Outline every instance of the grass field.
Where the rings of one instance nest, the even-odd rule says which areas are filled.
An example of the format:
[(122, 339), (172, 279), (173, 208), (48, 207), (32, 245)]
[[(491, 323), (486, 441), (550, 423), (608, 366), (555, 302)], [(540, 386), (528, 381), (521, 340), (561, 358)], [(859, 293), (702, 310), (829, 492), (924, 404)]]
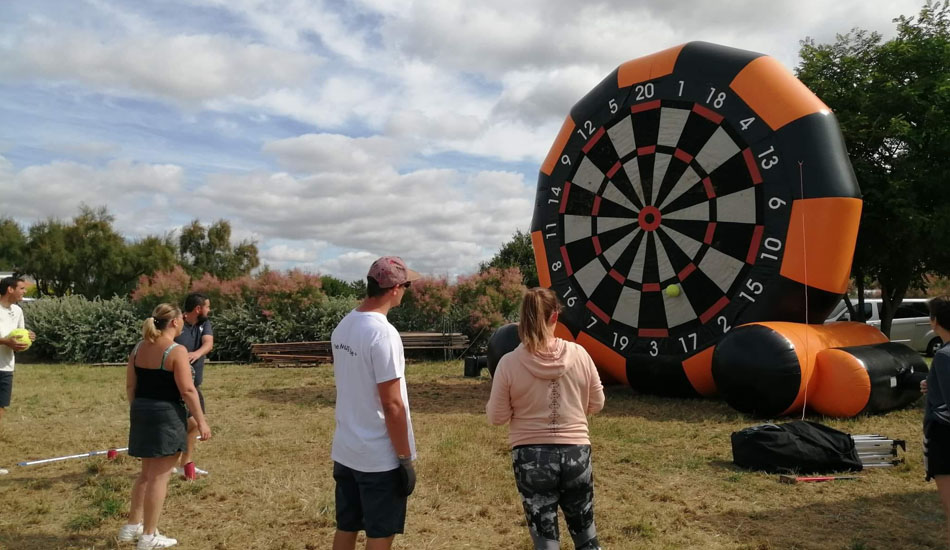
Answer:
[[(757, 423), (716, 400), (673, 400), (633, 395), (629, 388), (611, 387), (604, 411), (591, 421), (596, 483), (596, 519), (604, 549), (902, 549), (943, 547), (943, 517), (934, 485), (924, 482), (920, 453), (920, 404), (888, 415), (826, 422), (849, 433), (880, 433), (909, 441), (906, 465), (861, 473), (861, 480), (791, 485), (779, 484), (776, 476), (738, 471), (731, 463), (730, 433)], [(187, 549), (328, 549), (334, 527), (333, 492), (329, 454), (335, 395), (331, 368), (273, 369), (225, 365), (207, 367), (204, 387), (214, 439), (198, 445), (197, 464), (212, 474), (196, 482), (172, 481), (160, 528)], [(94, 457), (32, 467), (14, 467), (15, 462), (125, 446), (128, 426), (123, 368), (18, 365), (12, 403), (0, 427), (0, 465), (12, 471), (0, 479), (0, 549), (23, 550), (131, 548), (115, 541), (139, 462), (124, 455), (114, 462)], [(505, 428), (490, 427), (483, 416), (491, 380), (463, 378), (461, 362), (411, 364), (408, 368), (409, 393), (419, 453), (417, 490), (410, 500), (406, 535), (396, 538), (399, 549), (531, 549), (510, 467)], [(573, 549), (562, 523), (563, 547)]]

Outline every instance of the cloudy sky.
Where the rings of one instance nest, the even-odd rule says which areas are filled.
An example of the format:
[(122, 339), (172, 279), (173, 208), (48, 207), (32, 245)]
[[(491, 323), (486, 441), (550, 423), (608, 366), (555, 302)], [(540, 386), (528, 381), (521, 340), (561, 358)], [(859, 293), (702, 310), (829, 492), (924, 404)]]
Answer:
[(692, 40), (704, 40), (774, 55), (791, 69), (798, 63), (799, 40), (810, 36), (823, 43), (856, 26), (892, 35), (894, 16), (916, 14), (924, 0), (626, 0), (426, 0), (160, 0), (8, 0), (0, 2), (0, 216), (13, 217), (25, 227), (40, 219), (74, 217), (80, 203), (107, 207), (128, 239), (168, 233), (196, 218), (207, 224), (222, 218), (230, 221), (236, 238), (257, 241), (263, 263), (282, 269), (296, 267), (352, 280), (363, 277), (374, 257), (396, 253), (425, 274), (451, 276), (473, 272), (518, 230), (529, 230), (539, 166), (571, 106), (621, 62)]

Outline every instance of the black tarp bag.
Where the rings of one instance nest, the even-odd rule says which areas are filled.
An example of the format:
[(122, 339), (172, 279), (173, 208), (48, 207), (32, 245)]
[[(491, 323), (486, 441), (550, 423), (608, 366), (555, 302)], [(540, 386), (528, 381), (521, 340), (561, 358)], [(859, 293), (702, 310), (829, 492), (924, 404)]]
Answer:
[(734, 464), (746, 469), (765, 471), (771, 473), (819, 473), (843, 471), (859, 471), (863, 468), (851, 435), (814, 422), (806, 421), (795, 421), (783, 424), (764, 424), (751, 427), (732, 433), (731, 438)]

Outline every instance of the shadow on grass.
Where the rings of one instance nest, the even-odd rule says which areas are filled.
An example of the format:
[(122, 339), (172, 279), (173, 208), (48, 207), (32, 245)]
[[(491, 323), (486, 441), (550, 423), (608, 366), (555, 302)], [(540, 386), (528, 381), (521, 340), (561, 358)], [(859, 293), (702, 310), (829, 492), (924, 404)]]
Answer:
[(754, 425), (763, 422), (733, 409), (723, 400), (712, 398), (682, 398), (664, 397), (637, 393), (629, 387), (617, 384), (605, 387), (606, 403), (601, 415), (615, 417), (640, 417), (655, 421), (704, 422), (712, 419), (729, 422), (733, 421), (744, 424)]
[[(814, 550), (837, 549), (897, 549), (945, 548), (946, 541), (943, 515), (937, 493), (934, 489), (816, 503), (802, 506), (749, 511), (732, 511), (709, 515), (698, 514), (694, 519), (708, 529), (743, 543), (742, 548), (781, 549), (789, 548)], [(787, 485), (785, 493), (815, 493), (820, 491), (819, 484)], [(860, 483), (860, 481), (842, 481), (837, 483)]]
[(12, 533), (0, 531), (0, 548), (7, 548), (13, 550), (37, 550), (72, 549), (115, 548), (115, 544), (111, 545), (100, 537), (76, 534), (61, 536), (43, 533), (27, 534)]
[[(698, 398), (689, 399), (662, 397), (635, 393), (630, 387), (621, 385), (610, 385), (605, 388), (606, 404), (600, 415), (614, 417), (646, 418), (651, 420), (689, 422), (704, 422), (714, 419), (721, 421), (733, 421), (745, 425), (754, 425), (762, 422), (732, 409), (722, 400)], [(483, 414), (491, 389), (491, 379), (486, 376), (476, 379), (457, 377), (443, 377), (421, 381), (409, 381), (410, 410), (429, 413), (460, 413)], [(256, 389), (249, 392), (249, 397), (279, 404), (292, 404), (317, 407), (335, 407), (336, 394), (332, 381), (328, 384)]]
[(66, 472), (59, 475), (46, 475), (40, 470), (34, 468), (36, 467), (16, 467), (10, 470), (10, 475), (4, 477), (4, 481), (8, 483), (21, 485), (28, 489), (50, 489), (54, 484), (63, 483), (78, 486), (82, 485), (90, 476), (84, 469), (77, 469), (76, 471)]
[[(412, 412), (452, 414), (462, 413), (483, 414), (490, 393), (491, 383), (489, 379), (464, 383), (456, 383), (450, 379), (445, 382), (431, 381), (409, 383), (410, 408)], [(335, 387), (330, 386), (308, 386), (302, 387), (268, 388), (249, 391), (250, 397), (274, 403), (334, 408), (336, 399)]]

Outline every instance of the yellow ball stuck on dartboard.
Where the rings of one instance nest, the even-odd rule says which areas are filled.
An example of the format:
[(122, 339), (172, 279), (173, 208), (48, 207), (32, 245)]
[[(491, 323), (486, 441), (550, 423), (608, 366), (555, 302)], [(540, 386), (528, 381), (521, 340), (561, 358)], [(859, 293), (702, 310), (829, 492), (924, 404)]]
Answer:
[(21, 351), (25, 351), (31, 346), (32, 342), (29, 335), (29, 331), (21, 328), (17, 328), (10, 332), (7, 336), (9, 338), (13, 338), (19, 343), (26, 344), (27, 347)]
[(672, 285), (667, 286), (665, 290), (665, 294), (669, 297), (676, 297), (680, 295), (681, 291), (679, 285), (675, 284), (670, 284)]

